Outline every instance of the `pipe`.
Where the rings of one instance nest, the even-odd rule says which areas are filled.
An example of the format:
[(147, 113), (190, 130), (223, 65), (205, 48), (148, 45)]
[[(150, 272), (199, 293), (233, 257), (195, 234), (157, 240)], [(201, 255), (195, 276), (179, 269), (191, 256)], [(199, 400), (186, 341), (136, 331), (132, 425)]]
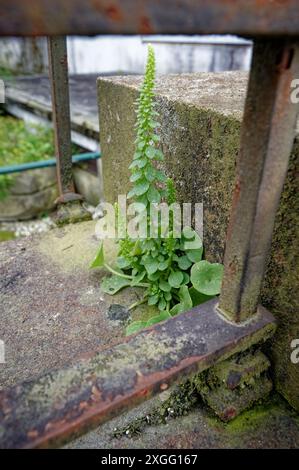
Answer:
[[(16, 165), (6, 166), (0, 167), (0, 175), (15, 173), (29, 170), (49, 167), (56, 166), (56, 159), (52, 157), (52, 159), (34, 162), (32, 162)], [(78, 154), (72, 156), (72, 163), (77, 163), (101, 158), (100, 152), (89, 152), (87, 153)]]

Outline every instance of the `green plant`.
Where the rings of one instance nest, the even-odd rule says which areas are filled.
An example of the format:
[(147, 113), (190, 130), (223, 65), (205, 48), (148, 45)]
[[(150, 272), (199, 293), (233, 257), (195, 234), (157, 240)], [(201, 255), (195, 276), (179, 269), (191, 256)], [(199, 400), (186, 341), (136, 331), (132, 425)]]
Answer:
[(119, 240), (119, 250), (116, 271), (105, 262), (102, 242), (91, 267), (105, 267), (114, 275), (104, 278), (101, 286), (103, 291), (112, 295), (127, 286), (139, 286), (145, 288), (143, 299), (128, 307), (131, 309), (142, 303), (157, 306), (159, 313), (145, 322), (140, 321), (131, 323), (127, 328), (127, 334), (131, 334), (145, 327), (164, 320), (191, 308), (219, 294), (223, 269), (223, 265), (202, 260), (203, 252), (202, 241), (196, 232), (190, 227), (184, 227), (180, 239), (174, 235), (174, 220), (172, 211), (170, 216), (168, 237), (164, 237), (161, 221), (157, 227), (157, 237), (151, 237), (151, 203), (165, 202), (170, 205), (176, 202), (176, 193), (173, 181), (167, 178), (156, 166), (155, 162), (164, 160), (163, 154), (159, 147), (160, 138), (157, 131), (161, 124), (157, 121), (158, 114), (155, 109), (154, 96), (155, 61), (153, 48), (149, 46), (145, 76), (138, 101), (136, 130), (137, 134), (135, 142), (136, 149), (130, 167), (132, 188), (127, 196), (135, 203), (143, 203), (147, 234), (146, 238), (132, 239), (128, 235), (123, 239)]
[[(50, 159), (55, 155), (53, 130), (39, 125), (28, 124), (23, 121), (10, 116), (0, 116), (0, 162), (1, 166), (6, 166)], [(0, 200), (6, 197), (9, 193), (9, 189), (14, 182), (16, 173), (11, 174), (0, 175)], [(78, 148), (73, 146), (73, 152)]]

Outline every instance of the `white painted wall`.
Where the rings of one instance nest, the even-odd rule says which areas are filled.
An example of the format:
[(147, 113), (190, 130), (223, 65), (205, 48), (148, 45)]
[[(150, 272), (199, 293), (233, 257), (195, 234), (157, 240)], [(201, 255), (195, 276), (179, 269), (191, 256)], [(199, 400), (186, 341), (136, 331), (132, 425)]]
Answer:
[(147, 43), (151, 42), (155, 48), (158, 73), (178, 73), (202, 71), (248, 70), (251, 57), (251, 42), (231, 36), (156, 36), (152, 37), (138, 36), (98, 36), (93, 38), (79, 37), (68, 37), (68, 44), (69, 66), (70, 73), (124, 72), (143, 73), (146, 56)]

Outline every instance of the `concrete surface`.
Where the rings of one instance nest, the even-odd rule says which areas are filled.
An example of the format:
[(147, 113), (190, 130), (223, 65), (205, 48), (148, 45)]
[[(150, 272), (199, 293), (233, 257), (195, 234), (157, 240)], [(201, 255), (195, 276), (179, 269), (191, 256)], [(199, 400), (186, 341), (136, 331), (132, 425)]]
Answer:
[(109, 320), (106, 313), (111, 303), (129, 305), (139, 299), (141, 294), (139, 289), (128, 292), (124, 291), (112, 297), (104, 294), (100, 290), (100, 279), (108, 273), (101, 270), (89, 270), (88, 267), (96, 253), (98, 244), (94, 234), (95, 221), (65, 226), (60, 229), (54, 229), (41, 236), (37, 235), (0, 244), (0, 285), (1, 329), (0, 338), (5, 342), (6, 362), (0, 365), (0, 390), (75, 360), (77, 356), (89, 351), (104, 347), (120, 340), (124, 335), (124, 326), (119, 322)]

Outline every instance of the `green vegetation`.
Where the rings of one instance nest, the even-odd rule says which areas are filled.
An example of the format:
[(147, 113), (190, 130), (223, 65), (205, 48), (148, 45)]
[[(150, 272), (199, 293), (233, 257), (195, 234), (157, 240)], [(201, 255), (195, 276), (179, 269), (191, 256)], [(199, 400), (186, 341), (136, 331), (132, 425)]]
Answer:
[(17, 75), (17, 73), (13, 71), (6, 67), (0, 66), (0, 78), (4, 79), (6, 78), (10, 78), (16, 75)]
[[(10, 116), (0, 116), (0, 165), (4, 166), (20, 164), (50, 159), (55, 155), (53, 130), (43, 126), (27, 124), (23, 121)], [(15, 174), (0, 175), (0, 200), (7, 196), (9, 188), (14, 183)]]
[[(153, 49), (150, 45), (145, 76), (138, 101), (136, 131), (135, 150), (132, 163), (130, 164), (132, 188), (128, 194), (128, 198), (133, 200), (137, 211), (144, 218), (146, 229), (146, 238), (131, 239), (127, 233), (125, 238), (119, 240), (118, 266), (116, 271), (105, 262), (102, 243), (91, 267), (106, 267), (114, 276), (102, 280), (102, 291), (112, 295), (127, 286), (140, 286), (146, 289), (142, 300), (131, 305), (129, 310), (143, 303), (157, 306), (159, 313), (147, 321), (135, 321), (127, 327), (127, 334), (132, 334), (143, 328), (176, 315), (212, 298), (220, 292), (223, 269), (223, 265), (202, 260), (203, 252), (202, 240), (191, 227), (183, 227), (181, 238), (176, 236), (174, 213), (170, 212), (169, 222), (166, 234), (160, 218), (152, 220), (151, 204), (165, 202), (170, 206), (176, 202), (176, 194), (173, 181), (167, 178), (157, 167), (157, 162), (162, 161), (164, 157), (159, 145), (160, 137), (157, 132), (160, 126), (154, 100), (155, 61)], [(123, 223), (119, 210), (116, 210), (118, 227)], [(141, 202), (144, 212), (139, 212)], [(153, 226), (157, 232), (152, 236)]]
[(0, 230), (0, 242), (11, 240), (15, 238), (15, 233), (11, 231), (8, 231)]

